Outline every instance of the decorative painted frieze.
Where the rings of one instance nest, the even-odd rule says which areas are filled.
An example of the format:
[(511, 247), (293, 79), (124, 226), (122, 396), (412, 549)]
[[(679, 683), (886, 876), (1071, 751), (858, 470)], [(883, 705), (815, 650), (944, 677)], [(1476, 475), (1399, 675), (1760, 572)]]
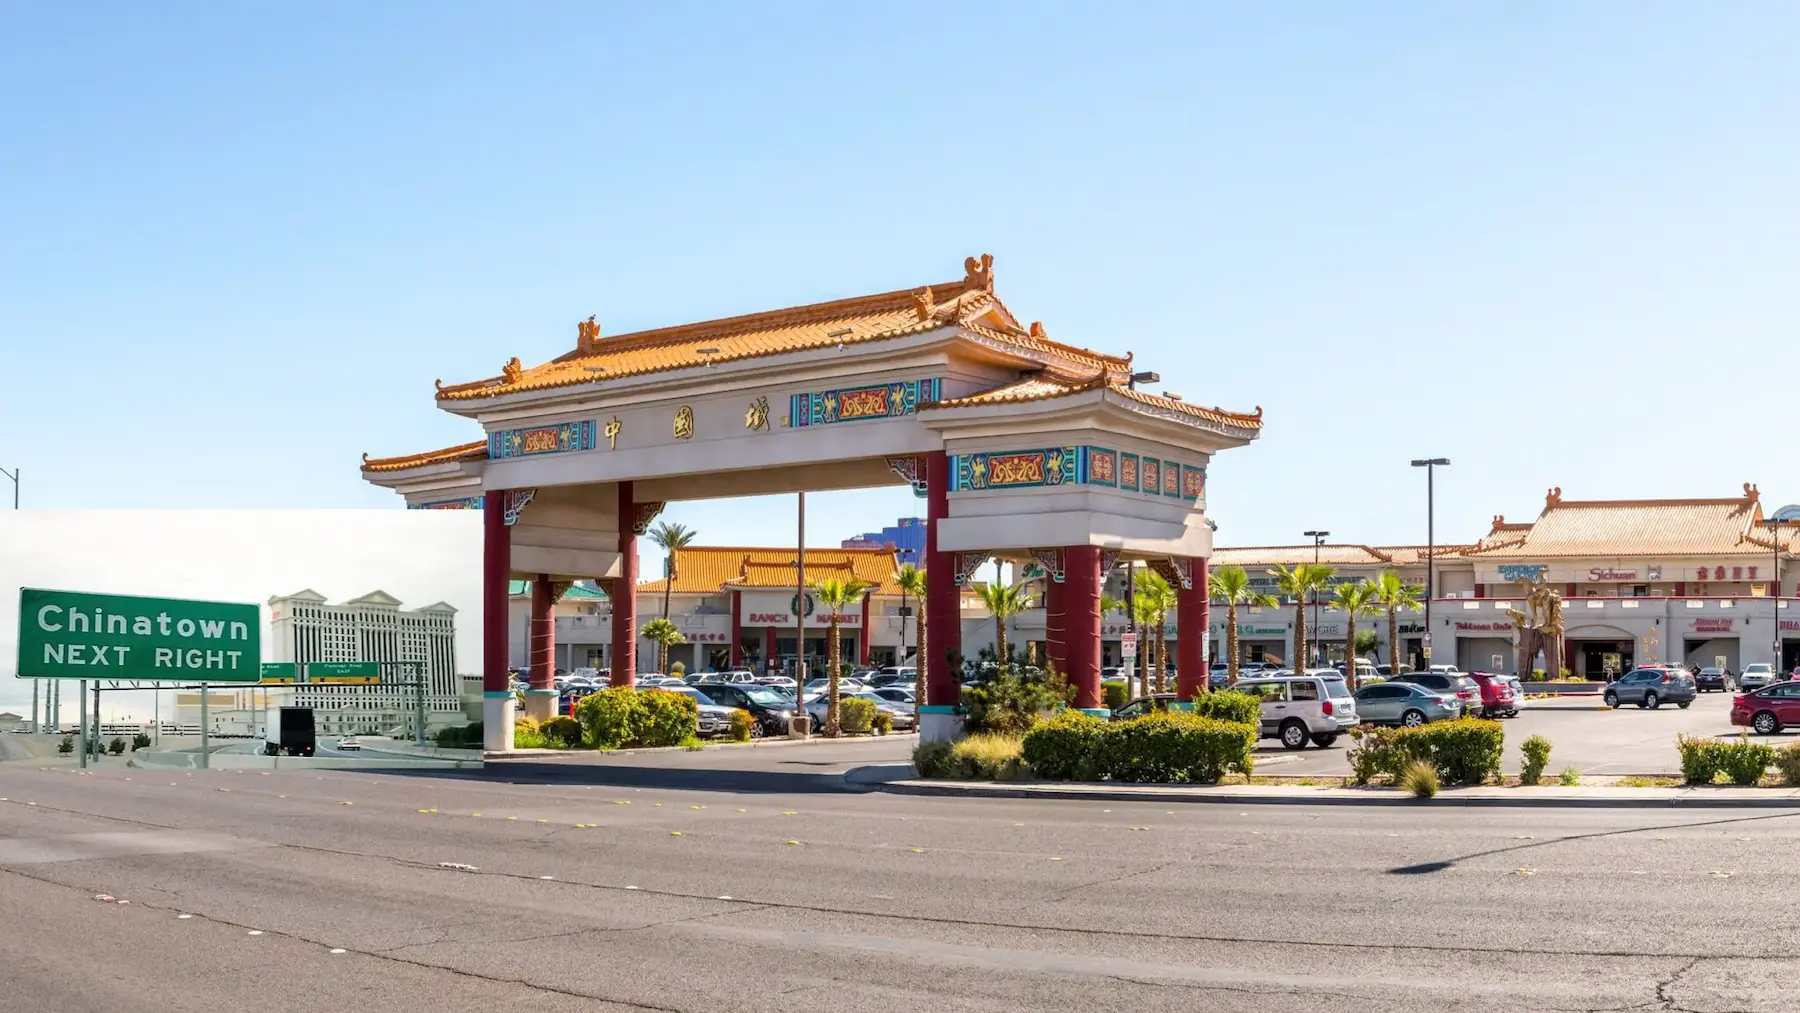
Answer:
[(407, 503), (406, 508), (410, 510), (461, 510), (470, 509), (479, 510), (483, 508), (483, 498), (479, 496), (414, 503)]
[(1205, 468), (1094, 446), (1037, 449), (999, 453), (994, 452), (953, 455), (951, 459), (951, 492), (1082, 484), (1111, 488), (1203, 504), (1205, 489)]
[(591, 450), (597, 447), (598, 430), (596, 420), (584, 420), (547, 426), (522, 428), (493, 432), (488, 435), (488, 455), (490, 459), (499, 459), (557, 453)]
[(804, 427), (879, 418), (892, 418), (914, 414), (920, 405), (940, 401), (942, 381), (936, 378), (924, 378), (863, 387), (843, 388), (796, 394), (790, 398), (789, 427)]

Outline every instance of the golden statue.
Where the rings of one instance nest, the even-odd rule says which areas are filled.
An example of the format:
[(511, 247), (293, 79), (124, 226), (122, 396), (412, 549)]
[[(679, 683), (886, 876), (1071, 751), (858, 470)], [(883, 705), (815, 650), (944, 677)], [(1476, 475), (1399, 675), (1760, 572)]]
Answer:
[(1537, 654), (1542, 651), (1546, 660), (1546, 677), (1555, 678), (1561, 676), (1564, 624), (1561, 595), (1545, 582), (1541, 574), (1531, 579), (1518, 581), (1525, 589), (1525, 611), (1509, 608), (1506, 613), (1512, 620), (1518, 635), (1518, 671), (1521, 675), (1530, 673)]
[(675, 415), (673, 428), (675, 438), (682, 440), (690, 439), (694, 434), (694, 418), (691, 408), (687, 406), (681, 406)]

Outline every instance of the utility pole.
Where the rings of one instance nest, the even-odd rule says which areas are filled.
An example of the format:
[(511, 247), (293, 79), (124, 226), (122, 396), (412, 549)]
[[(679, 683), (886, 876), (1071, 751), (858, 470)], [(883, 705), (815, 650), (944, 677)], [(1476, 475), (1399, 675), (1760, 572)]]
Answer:
[(1438, 466), (1447, 466), (1451, 463), (1447, 458), (1413, 459), (1410, 466), (1426, 468), (1428, 477), (1428, 537), (1425, 612), (1424, 659), (1426, 671), (1431, 668), (1432, 630), (1431, 620), (1435, 570), (1434, 503), (1434, 469)]
[[(1324, 654), (1321, 635), (1319, 634), (1320, 614), (1318, 590), (1315, 586), (1312, 591), (1313, 616), (1312, 620), (1313, 642), (1313, 657), (1309, 662), (1316, 666), (1322, 666)], [(1326, 537), (1330, 535), (1330, 531), (1320, 530), (1310, 530), (1303, 533), (1305, 537), (1312, 539), (1315, 551), (1314, 565), (1316, 569), (1320, 562), (1320, 549)], [(1347, 654), (1353, 654), (1353, 645), (1347, 645)], [(1296, 608), (1305, 607), (1300, 603), (1296, 603)]]
[[(43, 729), (40, 719), (39, 702), (40, 688), (42, 680), (32, 679), (32, 731), (41, 733)], [(22, 468), (15, 466), (11, 471), (0, 467), (0, 474), (11, 480), (14, 486), (13, 505), (14, 511), (18, 511), (20, 507), (20, 476)]]

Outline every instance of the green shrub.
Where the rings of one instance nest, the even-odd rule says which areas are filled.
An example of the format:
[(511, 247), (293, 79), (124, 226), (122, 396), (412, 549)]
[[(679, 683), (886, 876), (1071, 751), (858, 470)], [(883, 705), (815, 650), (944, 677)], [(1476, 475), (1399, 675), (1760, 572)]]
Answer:
[(1077, 711), (1066, 711), (1047, 721), (1037, 724), (1023, 738), (1021, 755), (1030, 768), (1041, 777), (1054, 780), (1094, 780), (1099, 776), (1092, 766), (1094, 740), (1108, 724), (1106, 720)]
[(1398, 778), (1399, 786), (1417, 798), (1431, 798), (1438, 792), (1440, 785), (1438, 773), (1431, 764), (1423, 760), (1412, 760), (1405, 765)]
[(1521, 750), (1524, 760), (1521, 773), (1521, 782), (1526, 785), (1536, 785), (1540, 782), (1552, 750), (1552, 744), (1541, 735), (1534, 734), (1522, 743)]
[(686, 673), (686, 667), (684, 663), (677, 661), (669, 665), (669, 676), (673, 678), (683, 678)]
[(513, 747), (519, 749), (549, 748), (552, 743), (536, 729), (535, 724), (531, 727), (522, 727), (516, 724)]
[(892, 715), (886, 711), (877, 709), (873, 718), (872, 727), (876, 734), (885, 736), (892, 732)]
[(589, 744), (602, 749), (662, 747), (679, 745), (685, 740), (696, 736), (698, 724), (697, 706), (692, 696), (680, 693), (619, 687), (587, 695), (577, 706), (577, 714), (585, 739)]
[(755, 717), (748, 711), (738, 707), (732, 711), (729, 721), (728, 737), (735, 742), (746, 742), (750, 741), (755, 724)]
[(1224, 690), (1200, 695), (1193, 702), (1193, 713), (1225, 722), (1255, 726), (1260, 725), (1261, 703), (1258, 697), (1233, 690)]
[(1000, 670), (984, 684), (964, 691), (962, 697), (965, 714), (964, 728), (967, 733), (995, 732), (1016, 735), (1023, 735), (1046, 714), (1064, 705), (1072, 692), (1058, 674), (1050, 673), (1023, 678), (1009, 668)]
[(440, 729), (435, 735), (436, 744), (443, 748), (481, 748), (484, 744), (483, 722), (476, 722), (462, 726), (451, 726)]
[(870, 732), (873, 725), (874, 717), (878, 710), (877, 706), (873, 701), (857, 698), (842, 698), (839, 702), (839, 721), (841, 731), (848, 734), (861, 734)]
[(1779, 770), (1784, 786), (1800, 787), (1800, 742), (1788, 745), (1776, 751), (1774, 762)]
[(65, 735), (58, 744), (58, 754), (72, 754), (75, 749), (72, 735)]
[(1036, 726), (1023, 738), (1022, 757), (1037, 775), (1052, 779), (1110, 780), (1128, 782), (1213, 784), (1232, 771), (1248, 775), (1253, 767), (1252, 751), (1256, 740), (1256, 726), (1224, 722), (1190, 713), (1154, 713), (1140, 718), (1111, 722), (1076, 714), (1066, 714)]
[(919, 742), (913, 752), (913, 762), (916, 770), (920, 777), (929, 779), (950, 777), (948, 773), (953, 744), (948, 741)]
[(1559, 777), (1559, 782), (1562, 786), (1571, 787), (1580, 785), (1581, 781), (1581, 777), (1578, 768), (1571, 764), (1562, 771)]
[(539, 731), (539, 724), (535, 719), (528, 717), (516, 717), (514, 723), (515, 741), (519, 735), (537, 735)]
[(569, 716), (556, 716), (541, 724), (539, 731), (543, 738), (553, 745), (567, 748), (581, 745), (583, 735), (582, 727), (577, 719)]
[(123, 753), (127, 747), (127, 742), (121, 737), (115, 737), (108, 744), (107, 748), (110, 753), (114, 755), (119, 755)]
[(1684, 782), (1690, 785), (1703, 785), (1711, 783), (1722, 768), (1722, 755), (1718, 748), (1722, 744), (1712, 739), (1678, 734), (1677, 744)]
[(131, 748), (134, 752), (141, 749), (149, 748), (152, 744), (152, 738), (147, 734), (141, 732), (134, 735)]
[(947, 772), (944, 776), (966, 780), (1013, 780), (1021, 776), (1022, 737), (997, 733), (981, 733), (960, 739), (952, 745), (946, 766)]
[(1749, 741), (1746, 736), (1736, 743), (1718, 743), (1720, 758), (1720, 769), (1733, 784), (1741, 786), (1755, 786), (1760, 780), (1767, 768), (1775, 759), (1775, 750), (1771, 745)]
[(1359, 728), (1352, 731), (1358, 743), (1349, 756), (1354, 782), (1364, 785), (1377, 774), (1399, 779), (1409, 761), (1421, 760), (1430, 764), (1442, 781), (1452, 784), (1478, 784), (1499, 776), (1504, 742), (1504, 729), (1496, 720), (1460, 719), (1412, 728)]
[(1124, 706), (1128, 701), (1127, 685), (1120, 682), (1107, 682), (1102, 685), (1102, 704), (1106, 709), (1115, 711)]

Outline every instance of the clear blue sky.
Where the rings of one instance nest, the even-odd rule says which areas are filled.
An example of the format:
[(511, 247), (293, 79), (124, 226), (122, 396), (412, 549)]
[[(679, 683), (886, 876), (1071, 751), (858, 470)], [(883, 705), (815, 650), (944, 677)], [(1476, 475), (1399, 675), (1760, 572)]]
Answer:
[[(390, 506), (396, 501), (358, 479), (359, 453), (405, 453), (473, 438), (466, 423), (433, 408), (431, 382), (491, 376), (509, 355), (537, 362), (570, 348), (575, 321), (597, 313), (608, 333), (954, 279), (966, 254), (994, 252), (1001, 297), (1071, 342), (1130, 352), (1188, 399), (1268, 411), (1264, 438), (1216, 460), (1210, 494), (1222, 544), (1291, 542), (1312, 526), (1356, 542), (1422, 540), (1424, 478), (1406, 460), (1440, 454), (1456, 462), (1439, 483), (1440, 537), (1475, 538), (1493, 513), (1534, 517), (1550, 484), (1574, 498), (1730, 494), (1752, 479), (1775, 501), (1800, 498), (1777, 402), (1794, 387), (1794, 323), (1800, 316), (1799, 12), (1779, 4), (904, 5), (491, 3), (142, 4), (7, 4), (0, 20), (0, 331), (7, 381), (0, 407), (0, 467), (23, 466), (27, 506)], [(790, 531), (787, 502), (675, 506), (708, 542), (768, 542)], [(827, 498), (815, 512), (820, 541), (875, 527), (914, 506), (899, 490)]]

